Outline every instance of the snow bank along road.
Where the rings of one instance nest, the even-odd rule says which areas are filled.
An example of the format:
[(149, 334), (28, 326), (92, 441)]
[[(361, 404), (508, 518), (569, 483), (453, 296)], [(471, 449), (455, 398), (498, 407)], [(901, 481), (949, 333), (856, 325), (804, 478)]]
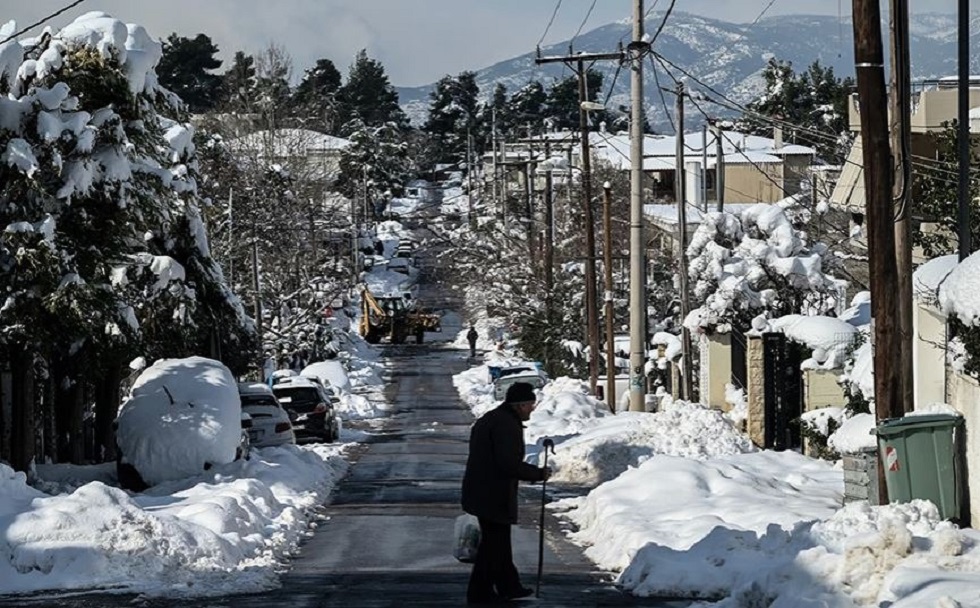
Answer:
[[(390, 347), (387, 354), (387, 397), (393, 405), (389, 418), (371, 429), (346, 478), (337, 487), (316, 534), (303, 547), (277, 590), (259, 594), (211, 598), (198, 600), (144, 599), (113, 595), (37, 598), (30, 604), (86, 608), (97, 606), (199, 606), (237, 608), (264, 606), (369, 608), (391, 606), (464, 606), (469, 567), (452, 558), (453, 522), (459, 511), (459, 487), (465, 463), (471, 415), (459, 399), (450, 377), (466, 368), (465, 352), (426, 345)], [(542, 599), (533, 606), (653, 606), (675, 608), (687, 607), (691, 602), (632, 598), (604, 582), (612, 577), (595, 571), (594, 566), (583, 557), (581, 549), (566, 541), (557, 520), (548, 514)], [(521, 525), (514, 530), (515, 560), (527, 585), (534, 586), (537, 557), (537, 527), (540, 486), (526, 486), (522, 491)]]

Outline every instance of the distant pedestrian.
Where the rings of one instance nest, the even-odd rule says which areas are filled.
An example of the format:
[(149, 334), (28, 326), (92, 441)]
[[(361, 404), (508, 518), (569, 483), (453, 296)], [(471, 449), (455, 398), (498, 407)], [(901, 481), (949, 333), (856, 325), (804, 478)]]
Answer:
[(476, 353), (476, 346), (478, 337), (478, 333), (472, 323), (466, 336), (470, 347), (470, 357), (475, 359)]
[(523, 586), (513, 560), (511, 538), (511, 525), (517, 522), (517, 499), (518, 481), (542, 481), (550, 477), (550, 469), (536, 467), (525, 462), (523, 423), (527, 421), (537, 402), (532, 384), (517, 382), (509, 388), (503, 403), (477, 420), (471, 431), (468, 456), (462, 487), (462, 506), (464, 511), (478, 518), (481, 534), (480, 543), (468, 586), (467, 599), (469, 603), (488, 603), (531, 596), (533, 590)]

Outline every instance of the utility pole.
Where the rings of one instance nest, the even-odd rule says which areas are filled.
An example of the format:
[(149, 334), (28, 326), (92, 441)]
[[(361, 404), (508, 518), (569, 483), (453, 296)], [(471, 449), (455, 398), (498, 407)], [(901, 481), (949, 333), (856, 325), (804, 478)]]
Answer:
[(582, 181), (582, 201), (585, 218), (585, 261), (586, 333), (589, 346), (589, 383), (591, 394), (595, 394), (598, 376), (599, 330), (598, 325), (595, 263), (596, 256), (591, 177), (591, 167), (587, 111), (584, 104), (588, 101), (587, 94), (585, 61), (612, 60), (623, 60), (623, 52), (615, 53), (582, 53), (565, 57), (536, 57), (536, 64), (564, 63), (572, 68), (578, 76), (579, 99), (580, 103), (579, 111)]
[(529, 254), (529, 259), (532, 261), (535, 278), (540, 277), (537, 261), (541, 258), (536, 254), (536, 234), (537, 228), (535, 224), (534, 202), (533, 199), (535, 194), (534, 177), (536, 173), (535, 152), (533, 134), (530, 122), (526, 126), (528, 133), (528, 159), (525, 167), (526, 185), (526, 210), (528, 222), (527, 227)]
[(970, 152), (969, 89), (970, 85), (969, 52), (970, 23), (969, 0), (958, 0), (958, 127), (957, 132), (958, 164), (958, 199), (959, 259), (962, 261), (971, 255), (972, 251), (970, 224), (970, 207), (971, 203), (969, 178), (970, 174)]
[(724, 179), (725, 173), (724, 151), (723, 147), (722, 128), (717, 123), (713, 125), (713, 132), (715, 136), (716, 152), (715, 184), (717, 207), (716, 209), (719, 213), (724, 211), (724, 205), (725, 183)]
[(909, 11), (908, 0), (890, 0), (889, 12), (891, 35), (891, 149), (894, 162), (892, 191), (895, 209), (895, 254), (897, 269), (897, 287), (900, 367), (899, 372), (901, 390), (891, 410), (892, 416), (900, 416), (914, 409), (912, 290), (911, 196), (912, 178), (910, 152), (910, 90)]
[[(545, 160), (547, 168), (545, 179), (545, 248), (544, 252), (545, 264), (544, 272), (545, 282), (545, 296), (546, 318), (549, 329), (553, 321), (554, 256), (554, 241), (553, 188), (553, 170), (550, 161), (550, 143), (546, 138), (545, 143)], [(549, 373), (553, 372), (551, 365), (549, 342), (545, 341), (545, 357), (546, 363), (549, 367)]]
[(472, 140), (470, 128), (468, 124), (467, 129), (466, 158), (467, 180), (467, 203), (468, 207), (467, 222), (472, 230), (475, 226), (474, 210), (473, 201), (474, 196), (472, 175), (473, 169), (473, 161), (471, 151), (472, 147), (471, 144)]
[[(631, 108), (630, 131), (631, 156), (630, 183), (630, 353), (629, 380), (629, 411), (646, 411), (646, 401), (647, 320), (646, 315), (646, 246), (643, 222), (643, 166), (644, 146), (643, 61), (650, 45), (644, 41), (644, 0), (635, 0), (633, 4), (633, 39), (628, 47), (631, 61)], [(610, 349), (612, 349), (612, 335), (610, 330)], [(611, 385), (614, 395), (615, 387), (614, 381)], [(613, 409), (613, 400), (609, 405)]]
[(228, 269), (228, 285), (234, 289), (234, 225), (233, 202), (233, 188), (229, 188), (228, 207)]
[(701, 211), (706, 212), (708, 211), (708, 191), (707, 168), (707, 159), (708, 155), (707, 151), (708, 133), (708, 125), (704, 124), (702, 127), (702, 158), (701, 169), (702, 167), (700, 184), (702, 197), (702, 206)]
[(616, 414), (616, 348), (614, 340), (616, 329), (613, 319), (613, 296), (612, 245), (612, 185), (607, 182), (602, 185), (602, 267), (606, 287), (604, 296), (606, 321), (606, 403), (612, 413)]
[(493, 202), (495, 208), (498, 201), (498, 195), (497, 154), (497, 137), (496, 114), (496, 108), (492, 108), (491, 124), (492, 124), (491, 140), (493, 153), (492, 164), (493, 177), (492, 190)]
[[(895, 249), (893, 208), (889, 175), (891, 164), (887, 115), (879, 110), (887, 105), (884, 71), (884, 60), (879, 0), (853, 0), (853, 18), (856, 72), (861, 125), (868, 239), (873, 326), (874, 380), (876, 416), (879, 420), (891, 417), (893, 405), (899, 397), (901, 386), (898, 336), (898, 307), (894, 292), (898, 277), (894, 255)], [(883, 504), (887, 504), (887, 489), (879, 459), (879, 488)]]
[[(256, 329), (259, 340), (260, 350), (260, 357), (264, 356), (263, 337), (263, 324), (262, 317), (263, 313), (262, 306), (261, 289), (258, 259), (258, 240), (253, 227), (252, 242), (252, 265), (254, 296), (254, 309)], [(264, 364), (260, 366), (260, 380), (265, 381), (265, 369)]]
[(683, 323), (690, 311), (690, 305), (688, 283), (686, 202), (686, 188), (684, 150), (684, 100), (685, 92), (683, 83), (678, 83), (676, 94), (676, 168), (675, 173), (676, 181), (675, 188), (678, 210), (678, 245), (680, 304), (680, 317), (682, 325), (681, 341), (682, 345), (681, 398), (689, 401), (693, 398), (692, 377), (691, 337), (689, 329)]

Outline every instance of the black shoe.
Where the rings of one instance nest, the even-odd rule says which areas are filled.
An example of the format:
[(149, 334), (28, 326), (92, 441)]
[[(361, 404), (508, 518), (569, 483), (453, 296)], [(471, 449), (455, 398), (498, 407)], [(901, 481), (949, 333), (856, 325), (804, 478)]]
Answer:
[(534, 594), (534, 590), (528, 587), (520, 587), (518, 590), (511, 592), (501, 594), (501, 597), (505, 600), (511, 600), (525, 598), (532, 596)]

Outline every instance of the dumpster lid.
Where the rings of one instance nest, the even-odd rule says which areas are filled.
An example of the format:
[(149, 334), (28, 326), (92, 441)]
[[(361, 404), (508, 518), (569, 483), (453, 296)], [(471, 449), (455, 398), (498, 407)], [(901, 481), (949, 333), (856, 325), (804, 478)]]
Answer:
[(875, 433), (880, 434), (895, 431), (913, 428), (934, 426), (955, 425), (962, 422), (963, 418), (959, 415), (940, 413), (941, 414), (908, 415), (901, 417), (882, 420), (874, 430)]

